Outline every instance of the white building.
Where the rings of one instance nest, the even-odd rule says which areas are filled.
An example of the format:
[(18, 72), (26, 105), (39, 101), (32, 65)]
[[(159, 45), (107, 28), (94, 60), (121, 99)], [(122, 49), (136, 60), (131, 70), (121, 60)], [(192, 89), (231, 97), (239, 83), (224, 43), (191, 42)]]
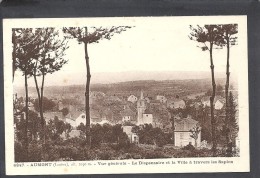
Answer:
[[(201, 141), (201, 132), (198, 133), (198, 137), (197, 140), (191, 137), (192, 133), (191, 130), (197, 127), (198, 127), (198, 121), (194, 120), (190, 118), (184, 118), (182, 119), (175, 119), (175, 131), (174, 135), (175, 141), (175, 146), (177, 146), (182, 147), (188, 145), (190, 142), (193, 146), (197, 145), (197, 147), (200, 147)], [(196, 141), (196, 145), (195, 143)]]
[(127, 100), (128, 101), (133, 102), (131, 103), (135, 103), (138, 99), (135, 95), (130, 95)]
[(215, 109), (217, 110), (221, 110), (224, 106), (224, 102), (220, 101), (222, 100), (217, 100), (215, 103)]
[(171, 99), (167, 101), (167, 107), (174, 109), (180, 109), (178, 108), (183, 109), (186, 107), (185, 102), (184, 100), (180, 99)]
[[(225, 99), (219, 96), (216, 96), (214, 100), (214, 107), (216, 110), (220, 110), (224, 107), (225, 101)], [(210, 97), (205, 97), (201, 99), (201, 101), (204, 107), (210, 107)]]
[[(82, 122), (85, 126), (86, 124), (86, 117), (85, 113), (81, 113), (77, 118), (66, 118), (66, 122), (70, 124), (73, 128), (75, 128), (81, 124)], [(108, 124), (112, 124), (105, 118), (96, 118), (95, 114), (94, 116), (93, 114), (90, 119), (90, 124), (101, 124), (99, 125)]]
[(124, 131), (127, 135), (131, 143), (134, 143), (139, 144), (139, 138), (137, 134), (132, 132), (132, 130), (133, 126), (122, 126), (123, 130), (123, 133)]
[(129, 116), (123, 116), (122, 121), (123, 122), (129, 122), (131, 119), (131, 117)]
[(162, 103), (166, 103), (167, 102), (167, 98), (165, 96), (161, 95), (157, 95), (156, 98), (156, 100), (158, 100)]
[(152, 124), (153, 122), (153, 115), (152, 114), (148, 114), (144, 113), (143, 116), (142, 121), (143, 123), (141, 124)]

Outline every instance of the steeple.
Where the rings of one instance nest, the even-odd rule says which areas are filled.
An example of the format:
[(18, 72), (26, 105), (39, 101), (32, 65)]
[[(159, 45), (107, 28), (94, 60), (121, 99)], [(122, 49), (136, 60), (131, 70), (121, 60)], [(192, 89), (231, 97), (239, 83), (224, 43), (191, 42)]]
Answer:
[(140, 99), (144, 99), (143, 92), (141, 89), (141, 94)]

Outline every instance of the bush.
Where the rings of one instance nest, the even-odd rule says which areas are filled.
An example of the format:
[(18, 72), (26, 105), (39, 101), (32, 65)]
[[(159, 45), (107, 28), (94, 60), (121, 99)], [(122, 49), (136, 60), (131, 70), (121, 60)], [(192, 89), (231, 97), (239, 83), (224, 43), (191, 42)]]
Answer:
[(15, 162), (24, 162), (26, 159), (26, 154), (25, 156), (26, 151), (23, 146), (21, 142), (17, 142), (17, 140), (14, 145), (14, 149), (15, 155), (14, 154), (15, 159)]
[(40, 143), (38, 142), (34, 142), (30, 144), (29, 143), (28, 154), (28, 161), (31, 162), (39, 162), (41, 161), (41, 157), (42, 147)]
[(195, 148), (190, 142), (189, 144), (185, 146), (181, 149), (186, 150), (194, 151), (195, 149)]

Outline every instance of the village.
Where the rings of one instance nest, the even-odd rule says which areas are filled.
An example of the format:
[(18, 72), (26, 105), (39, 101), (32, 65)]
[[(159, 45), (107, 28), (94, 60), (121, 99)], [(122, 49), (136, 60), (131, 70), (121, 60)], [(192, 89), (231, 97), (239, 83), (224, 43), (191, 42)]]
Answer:
[[(96, 125), (112, 125), (110, 126), (120, 125), (122, 130), (128, 137), (129, 142), (137, 145), (145, 143), (134, 127), (142, 128), (148, 125), (159, 129), (166, 134), (170, 134), (170, 139), (162, 145), (177, 148), (182, 148), (188, 145), (191, 145), (198, 149), (211, 148), (210, 129), (210, 97), (204, 92), (187, 96), (181, 96), (177, 95), (168, 97), (162, 94), (153, 95), (149, 95), (146, 91), (141, 89), (133, 94), (129, 93), (124, 95), (108, 94), (98, 91), (90, 91), (90, 114), (91, 118), (90, 122), (91, 126)], [(45, 99), (53, 104), (52, 106), (44, 112), (44, 117), (46, 124), (55, 118), (71, 126), (68, 132), (64, 131), (60, 136), (65, 140), (69, 138), (80, 137), (84, 135), (84, 129), (79, 129), (85, 126), (86, 122), (86, 117), (84, 107), (84, 98), (76, 94), (75, 97), (68, 97), (63, 93)], [(214, 100), (215, 113), (217, 117), (217, 127), (220, 132), (224, 124), (225, 112), (225, 100), (223, 96), (224, 92), (221, 88)], [(22, 113), (19, 109), (25, 106), (25, 102), (22, 97), (15, 96), (16, 113)], [(29, 109), (38, 114), (36, 106), (37, 99), (30, 97), (29, 102)], [(235, 145), (239, 148), (239, 139), (237, 136), (234, 140)], [(24, 113), (15, 118), (25, 117)], [(237, 111), (236, 118), (239, 116)], [(16, 121), (14, 126), (16, 130)], [(233, 93), (237, 93), (234, 89)], [(153, 145), (157, 145), (155, 141)]]

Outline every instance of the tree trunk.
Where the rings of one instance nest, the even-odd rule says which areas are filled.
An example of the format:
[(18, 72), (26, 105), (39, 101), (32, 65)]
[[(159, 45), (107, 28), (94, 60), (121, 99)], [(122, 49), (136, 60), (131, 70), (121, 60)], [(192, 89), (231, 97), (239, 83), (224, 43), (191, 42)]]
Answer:
[(213, 146), (212, 145), (213, 156), (216, 156), (216, 145), (217, 147), (215, 132), (215, 126), (214, 109), (214, 101), (216, 89), (215, 79), (214, 74), (214, 70), (213, 55), (212, 56), (213, 48), (213, 44), (211, 41), (210, 46), (210, 61), (211, 65), (210, 66), (211, 70), (212, 84), (212, 94), (210, 98), (211, 117), (212, 136), (212, 140)]
[(25, 108), (26, 119), (25, 130), (25, 153), (26, 161), (28, 161), (28, 150), (29, 146), (28, 139), (28, 122), (29, 116), (28, 101), (28, 87), (27, 76), (27, 72), (26, 70), (28, 69), (25, 69), (24, 78), (25, 76), (25, 95), (26, 93)]
[[(43, 113), (43, 95), (44, 87), (45, 75), (43, 72), (42, 77), (42, 83), (41, 88), (40, 101), (39, 99), (40, 103), (39, 107), (40, 109), (41, 125), (43, 133), (43, 135), (42, 133), (44, 146), (45, 148), (46, 138), (46, 126)], [(45, 153), (45, 150), (44, 151)]]
[(12, 58), (13, 62), (12, 60), (13, 64), (12, 63), (13, 67), (13, 74), (12, 72), (13, 78), (13, 82), (14, 80), (14, 76), (16, 69), (15, 61), (16, 59), (16, 50), (15, 52), (16, 48), (17, 44), (16, 46), (15, 36), (15, 32), (13, 29), (12, 33), (12, 37), (13, 47)]
[[(85, 106), (86, 122), (86, 143), (89, 148), (91, 148), (91, 141), (90, 124), (90, 114), (89, 99), (90, 85), (90, 81), (91, 77), (90, 68), (88, 52), (87, 46), (87, 42), (88, 41), (84, 42), (85, 52), (85, 59), (87, 72), (87, 76), (85, 94)], [(87, 27), (85, 27), (85, 33), (87, 36)]]
[(226, 35), (227, 49), (227, 56), (226, 73), (226, 77), (225, 94), (226, 105), (225, 112), (226, 112), (225, 119), (225, 131), (226, 143), (227, 147), (229, 143), (229, 135), (228, 128), (229, 112), (229, 97), (228, 99), (229, 95), (228, 96), (229, 88), (229, 79), (230, 75), (229, 68), (229, 59), (230, 47), (228, 34), (226, 31)]
[(175, 147), (175, 120), (173, 115), (171, 112), (171, 118), (172, 126), (173, 138), (172, 142), (173, 140), (173, 144)]

